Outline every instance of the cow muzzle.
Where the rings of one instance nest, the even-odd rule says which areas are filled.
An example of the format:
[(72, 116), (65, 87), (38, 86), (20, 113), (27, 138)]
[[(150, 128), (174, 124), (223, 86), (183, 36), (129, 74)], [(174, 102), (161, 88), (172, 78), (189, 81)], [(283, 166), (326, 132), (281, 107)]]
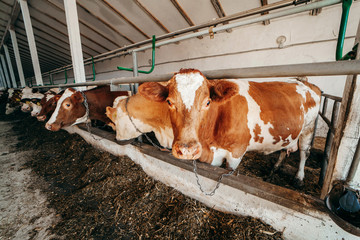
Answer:
[(46, 129), (52, 131), (58, 131), (60, 128), (61, 127), (55, 124), (52, 124), (46, 123), (45, 126)]
[(188, 143), (183, 143), (175, 142), (173, 145), (172, 150), (172, 154), (177, 158), (181, 159), (185, 159), (192, 160), (200, 158), (202, 151), (202, 147), (200, 143), (196, 141)]
[(46, 115), (40, 115), (42, 116), (37, 116), (38, 121), (45, 121), (46, 119)]

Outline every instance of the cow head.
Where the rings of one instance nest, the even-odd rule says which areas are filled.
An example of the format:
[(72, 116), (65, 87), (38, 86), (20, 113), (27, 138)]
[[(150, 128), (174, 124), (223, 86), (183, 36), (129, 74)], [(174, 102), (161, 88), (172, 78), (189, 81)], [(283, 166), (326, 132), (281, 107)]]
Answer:
[(199, 128), (205, 121), (210, 108), (214, 104), (221, 104), (226, 102), (233, 96), (238, 93), (238, 86), (231, 82), (220, 80), (209, 81), (200, 71), (192, 69), (181, 69), (180, 72), (175, 74), (166, 86), (154, 82), (144, 83), (139, 88), (139, 93), (150, 100), (160, 102), (165, 100), (168, 105), (174, 136), (174, 141), (172, 147), (172, 152), (175, 157), (182, 159), (196, 159), (200, 157), (202, 153), (202, 147), (199, 140)]
[(47, 96), (46, 101), (42, 106), (41, 110), (38, 115), (37, 117), (38, 121), (45, 121), (47, 117), (48, 114), (52, 114), (56, 108), (58, 100), (60, 99), (62, 94), (59, 94), (55, 95), (51, 95), (54, 97), (48, 98), (50, 96)]
[(67, 88), (58, 101), (54, 112), (45, 126), (49, 130), (54, 131), (58, 131), (60, 128), (80, 123), (86, 121), (87, 117), (85, 106), (83, 105), (84, 99), (81, 93), (71, 88)]
[(137, 131), (134, 125), (135, 124), (137, 128), (143, 130), (142, 132), (150, 132), (146, 130), (150, 128), (134, 117), (133, 108), (131, 111), (131, 115), (133, 123), (130, 121), (129, 114), (125, 108), (126, 101), (134, 97), (119, 96), (114, 101), (113, 107), (106, 107), (106, 115), (114, 124), (113, 129), (116, 130), (116, 139), (119, 141), (127, 140), (135, 138), (141, 135), (141, 132)]
[(37, 117), (40, 112), (42, 107), (41, 106), (40, 101), (37, 101), (35, 100), (30, 102), (30, 107), (32, 108), (31, 115), (33, 117)]

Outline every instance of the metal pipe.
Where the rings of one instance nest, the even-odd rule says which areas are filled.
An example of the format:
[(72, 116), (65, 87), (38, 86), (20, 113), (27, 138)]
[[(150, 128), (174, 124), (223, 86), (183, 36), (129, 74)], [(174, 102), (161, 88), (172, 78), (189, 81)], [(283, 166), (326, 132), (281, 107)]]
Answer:
[(355, 174), (360, 164), (360, 140), (359, 138), (357, 146), (353, 159), (349, 172), (347, 178), (346, 182), (349, 183), (354, 180)]
[(343, 51), (343, 47), (346, 30), (348, 19), (350, 9), (352, 2), (352, 0), (343, 0), (342, 7), (342, 13), (341, 20), (338, 37), (336, 52), (336, 60), (340, 60), (343, 56), (342, 55)]
[[(137, 73), (140, 72), (140, 73), (149, 74), (154, 70), (155, 64), (155, 48), (156, 38), (154, 34), (152, 37), (152, 62), (150, 70), (146, 71), (140, 70), (137, 69)], [(135, 71), (135, 69), (127, 68), (118, 66), (117, 68), (120, 70), (133, 71)], [(133, 53), (135, 52), (137, 51), (133, 51)], [(133, 55), (133, 57), (135, 56), (137, 55)], [(136, 65), (137, 67), (137, 63), (136, 61)], [(135, 64), (134, 65), (135, 67)], [(136, 75), (137, 77), (137, 74)]]
[[(360, 60), (354, 60), (352, 61), (347, 61), (311, 63), (300, 64), (280, 65), (260, 67), (239, 68), (203, 71), (203, 73), (208, 79), (231, 78), (255, 78), (278, 77), (310, 76), (321, 76), (344, 75), (351, 75), (360, 74)], [(66, 87), (104, 85), (115, 84), (136, 83), (156, 81), (157, 82), (168, 81), (173, 75), (171, 72), (166, 74), (158, 75), (150, 75), (135, 77), (128, 77), (114, 78), (106, 80), (101, 80), (93, 82), (70, 84), (64, 84), (49, 86), (52, 87)]]
[[(288, 0), (284, 0), (282, 1), (273, 3), (268, 5), (238, 13), (221, 18), (202, 24), (175, 31), (167, 34), (162, 35), (157, 37), (157, 40), (161, 40), (173, 37), (179, 35), (194, 31), (199, 29), (224, 23), (234, 20), (255, 15), (274, 10), (299, 4), (300, 1)], [(120, 55), (116, 53), (127, 51), (126, 50), (140, 46), (146, 44), (151, 43), (152, 39), (148, 39), (143, 41), (120, 48), (95, 56), (94, 59), (96, 60), (95, 62), (101, 61), (119, 56)], [(72, 65), (68, 65), (53, 70), (43, 74), (56, 73), (60, 72), (66, 69), (72, 68)], [(90, 64), (90, 58), (84, 60), (84, 65)], [(302, 0), (301, 3), (305, 3)]]
[[(286, 10), (268, 14), (257, 17), (258, 18), (249, 19), (239, 22), (229, 24), (217, 27), (212, 28), (213, 33), (223, 31), (232, 28), (234, 28), (264, 21), (286, 16), (307, 11), (314, 9), (326, 7), (327, 6), (336, 4), (341, 2), (341, 0), (322, 0), (324, 1), (310, 3), (310, 4), (300, 6), (291, 8)], [(209, 34), (209, 30), (205, 30), (194, 33), (157, 43), (156, 46), (157, 47), (176, 42), (200, 36)], [(139, 48), (132, 51), (143, 51), (152, 47), (150, 46), (146, 46)]]
[(92, 66), (93, 76), (93, 80), (91, 81), (95, 81), (96, 77), (96, 75), (94, 61), (93, 57), (92, 56)]

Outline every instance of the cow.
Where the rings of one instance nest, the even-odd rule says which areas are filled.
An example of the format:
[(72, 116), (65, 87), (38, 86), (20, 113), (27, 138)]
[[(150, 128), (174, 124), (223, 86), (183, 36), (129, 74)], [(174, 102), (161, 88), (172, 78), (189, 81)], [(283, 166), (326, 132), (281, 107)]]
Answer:
[(116, 98), (112, 107), (106, 107), (106, 114), (111, 121), (115, 124), (116, 138), (119, 141), (127, 140), (138, 137), (143, 133), (147, 133), (153, 131), (160, 145), (167, 148), (171, 148), (173, 140), (173, 133), (167, 104), (164, 102), (156, 102), (148, 100), (139, 94), (128, 97), (120, 97)]
[(174, 136), (172, 147), (172, 154), (178, 159), (196, 159), (217, 166), (222, 165), (225, 158), (227, 167), (234, 169), (238, 166), (244, 154), (248, 151), (255, 151), (267, 154), (277, 151), (282, 150), (275, 167), (279, 166), (285, 155), (300, 149), (300, 162), (298, 171), (295, 177), (295, 184), (299, 186), (303, 184), (305, 162), (308, 156), (315, 127), (315, 123), (319, 109), (321, 92), (319, 88), (307, 82), (302, 82), (295, 80), (268, 82), (257, 82), (235, 79), (228, 79), (208, 80), (199, 70), (191, 69), (182, 69), (168, 81), (167, 86), (154, 82), (147, 82), (139, 86), (139, 93), (151, 101), (167, 103)]
[(21, 103), (21, 92), (20, 90), (16, 90), (12, 88), (8, 89), (8, 97), (7, 101), (5, 114), (8, 115), (12, 113), (17, 109), (20, 107)]
[(57, 94), (61, 91), (60, 90), (59, 88), (52, 88), (44, 93), (44, 96), (40, 101), (33, 98), (29, 105), (32, 109), (31, 114), (31, 116), (36, 117), (39, 115), (42, 109), (46, 104), (51, 99)]
[(60, 99), (64, 91), (61, 92), (55, 95), (49, 95), (49, 97), (48, 98), (44, 98), (44, 100), (47, 100), (43, 103), (42, 104), (41, 109), (37, 116), (38, 121), (44, 121), (49, 117), (51, 116), (55, 109), (57, 105), (58, 100)]
[(21, 111), (26, 112), (31, 112), (32, 110), (32, 106), (35, 105), (30, 103), (33, 102), (36, 104), (39, 101), (44, 97), (44, 94), (40, 93), (38, 89), (33, 89), (29, 87), (26, 87), (22, 89), (21, 103), (22, 101)]
[[(63, 127), (70, 126), (80, 123), (84, 123), (89, 119), (94, 120), (98, 120), (110, 125), (113, 124), (109, 118), (105, 115), (106, 107), (112, 105), (116, 97), (121, 96), (128, 96), (129, 92), (127, 91), (122, 91), (110, 92), (110, 86), (103, 86), (96, 88), (81, 92), (71, 88), (66, 89), (65, 91), (58, 101), (54, 112), (48, 121), (45, 125), (46, 129), (53, 131), (57, 131)], [(88, 109), (85, 108), (88, 106)]]

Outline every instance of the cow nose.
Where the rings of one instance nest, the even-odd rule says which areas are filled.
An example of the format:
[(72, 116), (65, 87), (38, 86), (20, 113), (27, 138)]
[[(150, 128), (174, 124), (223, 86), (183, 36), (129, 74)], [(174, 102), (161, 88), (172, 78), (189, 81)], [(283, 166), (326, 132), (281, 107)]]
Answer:
[(187, 159), (191, 160), (200, 158), (202, 151), (201, 143), (193, 141), (195, 142), (187, 143), (179, 143), (177, 142), (173, 144), (172, 153), (176, 158), (183, 159)]
[(51, 124), (47, 123), (46, 122), (45, 128), (48, 130), (52, 130), (52, 128)]
[(45, 121), (46, 117), (47, 116), (43, 115), (41, 116), (37, 116), (38, 121)]

